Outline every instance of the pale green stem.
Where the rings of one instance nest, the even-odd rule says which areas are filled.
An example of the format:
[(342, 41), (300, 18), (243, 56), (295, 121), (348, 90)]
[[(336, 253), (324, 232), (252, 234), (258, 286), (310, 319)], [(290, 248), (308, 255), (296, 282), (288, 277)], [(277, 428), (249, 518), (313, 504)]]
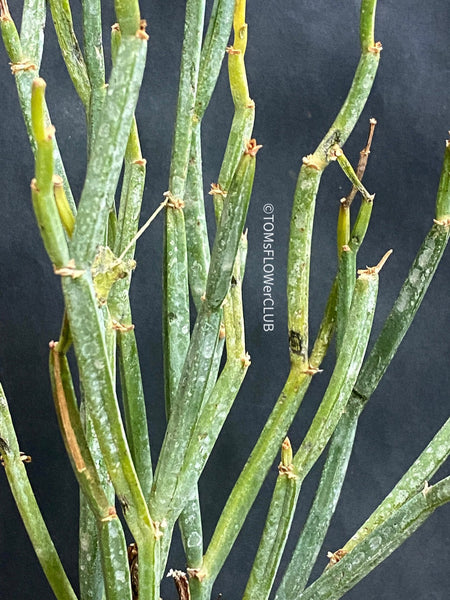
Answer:
[(5, 395), (2, 387), (0, 384), (0, 424), (1, 438), (0, 449), (7, 478), (17, 506), (38, 559), (57, 599), (62, 600), (78, 600), (63, 568), (46, 526), (32, 490), (20, 453), (17, 439)]

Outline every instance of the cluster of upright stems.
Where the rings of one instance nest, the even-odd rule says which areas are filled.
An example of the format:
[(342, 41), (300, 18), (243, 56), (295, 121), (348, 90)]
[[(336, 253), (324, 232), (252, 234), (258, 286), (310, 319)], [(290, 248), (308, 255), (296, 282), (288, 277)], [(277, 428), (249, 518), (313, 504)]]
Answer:
[[(421, 302), (448, 242), (450, 227), (450, 149), (447, 144), (434, 215), (427, 216), (432, 224), (371, 353), (366, 353), (377, 296), (379, 272), (390, 252), (374, 267), (356, 272), (356, 256), (368, 228), (374, 197), (362, 184), (375, 122), (355, 171), (341, 150), (365, 106), (377, 70), (382, 47), (374, 38), (376, 0), (361, 0), (360, 35), (361, 57), (348, 95), (336, 119), (314, 152), (303, 159), (293, 201), (287, 269), (288, 325), (291, 368), (277, 402), (225, 506), (208, 547), (204, 549), (197, 483), (251, 362), (245, 348), (242, 288), (247, 249), (245, 224), (259, 146), (252, 137), (255, 106), (249, 95), (244, 59), (247, 42), (246, 0), (215, 0), (204, 38), (205, 0), (186, 0), (185, 32), (168, 188), (153, 217), (164, 211), (163, 320), (164, 372), (167, 430), (153, 471), (145, 401), (129, 298), (136, 240), (150, 222), (138, 231), (146, 168), (134, 115), (146, 60), (148, 38), (137, 0), (115, 0), (117, 23), (111, 28), (112, 73), (106, 86), (100, 0), (82, 0), (83, 42), (77, 41), (68, 0), (49, 0), (54, 25), (70, 77), (86, 111), (88, 166), (80, 201), (74, 201), (45, 101), (46, 83), (39, 77), (46, 13), (46, 0), (24, 0), (20, 36), (5, 0), (0, 0), (1, 29), (36, 163), (31, 186), (32, 205), (52, 269), (61, 282), (65, 305), (59, 340), (50, 343), (49, 367), (55, 406), (64, 442), (81, 490), (79, 529), (79, 594), (69, 582), (33, 495), (2, 387), (0, 391), (0, 452), (14, 498), (53, 593), (60, 600), (159, 600), (161, 579), (172, 565), (166, 565), (175, 523), (180, 525), (188, 572), (172, 571), (181, 599), (206, 600), (281, 447), (281, 460), (266, 522), (243, 598), (266, 600), (272, 592), (277, 600), (338, 599), (404, 541), (440, 505), (450, 500), (450, 478), (426, 484), (450, 453), (450, 420), (446, 422), (386, 499), (342, 548), (331, 554), (329, 566), (317, 580), (307, 585), (339, 497), (359, 418), (394, 355)], [(351, 183), (351, 193), (341, 201), (337, 231), (338, 270), (316, 340), (310, 349), (308, 311), (310, 254), (316, 196), (324, 169), (336, 160)], [(228, 61), (230, 87), (235, 110), (226, 150), (216, 183), (211, 185), (217, 229), (211, 250), (204, 207), (200, 128), (225, 55)], [(327, 390), (306, 435), (294, 454), (286, 434), (335, 333), (337, 357)], [(328, 445), (328, 452), (316, 496), (277, 590), (273, 589), (304, 478)], [(66, 352), (74, 346), (82, 397), (77, 398)], [(356, 193), (362, 196), (352, 228), (350, 215)], [(190, 331), (190, 295), (196, 312), (195, 326)], [(125, 524), (135, 542), (127, 547), (124, 532)], [(118, 180), (122, 166), (124, 174), (116, 210)], [(228, 45), (232, 26), (235, 40)]]

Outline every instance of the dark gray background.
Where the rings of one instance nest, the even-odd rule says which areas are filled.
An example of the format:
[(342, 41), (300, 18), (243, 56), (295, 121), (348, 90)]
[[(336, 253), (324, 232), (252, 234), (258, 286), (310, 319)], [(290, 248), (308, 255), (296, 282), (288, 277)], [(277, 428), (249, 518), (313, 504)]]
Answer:
[[(249, 42), (247, 64), (251, 95), (256, 101), (255, 136), (264, 146), (258, 157), (258, 169), (249, 217), (249, 254), (245, 287), (247, 345), (253, 364), (200, 484), (207, 540), (229, 492), (281, 388), (288, 369), (285, 292), (285, 269), (290, 208), (301, 157), (314, 149), (332, 121), (347, 93), (358, 59), (358, 0), (290, 0), (257, 2), (248, 0)], [(384, 44), (380, 69), (366, 110), (345, 151), (354, 162), (365, 141), (369, 116), (379, 121), (365, 183), (376, 196), (372, 225), (358, 260), (358, 267), (375, 264), (389, 247), (395, 251), (381, 275), (380, 296), (374, 329), (378, 331), (393, 302), (412, 259), (431, 223), (449, 118), (448, 89), (450, 59), (448, 53), (449, 1), (382, 0), (378, 9), (376, 36)], [(58, 337), (61, 309), (60, 291), (40, 241), (29, 201), (29, 185), (34, 166), (4, 48), (0, 52), (1, 157), (0, 316), (0, 377), (6, 391), (22, 449), (34, 457), (27, 469), (39, 502), (69, 576), (76, 582), (77, 488), (57, 429), (47, 375), (48, 340)], [(385, 378), (362, 417), (342, 498), (321, 556), (318, 573), (326, 563), (325, 554), (342, 546), (400, 477), (448, 416), (450, 292), (448, 254), (443, 260), (427, 298)], [(149, 163), (143, 211), (143, 219), (158, 205), (167, 186), (184, 8), (184, 1), (142, 1), (142, 14), (149, 22), (149, 58), (138, 113), (143, 152)], [(414, 598), (443, 599), (450, 595), (448, 510), (446, 506), (430, 519), (413, 538), (346, 596), (352, 598), (395, 600)], [(164, 415), (162, 391), (160, 315), (162, 222), (160, 218), (138, 244), (132, 299), (148, 404), (153, 448), (160, 447)], [(82, 108), (67, 77), (49, 22), (41, 74), (48, 81), (48, 102), (74, 193), (79, 198), (85, 170), (85, 127)], [(5, 477), (0, 473), (0, 598), (27, 600), (52, 597), (12, 501)], [(335, 164), (326, 171), (318, 200), (311, 282), (311, 328), (315, 333), (336, 266), (335, 227), (339, 199), (349, 186)], [(227, 600), (239, 599), (255, 552), (275, 476), (274, 468), (215, 588)], [(205, 188), (216, 179), (233, 110), (224, 69), (204, 127)], [(275, 204), (276, 274), (276, 325), (273, 334), (262, 331), (262, 206), (266, 201)], [(316, 377), (289, 437), (297, 448), (326, 384), (333, 362), (327, 361), (324, 374)], [(307, 510), (319, 471), (316, 467), (305, 484), (293, 530), (297, 534)], [(20, 23), (20, 2), (9, 2), (15, 22)], [(172, 555), (169, 567), (184, 568), (180, 552)], [(113, 21), (109, 1), (105, 11), (105, 31)], [(177, 597), (171, 585), (164, 590), (164, 598)], [(80, 3), (73, 1), (73, 14), (79, 14)]]

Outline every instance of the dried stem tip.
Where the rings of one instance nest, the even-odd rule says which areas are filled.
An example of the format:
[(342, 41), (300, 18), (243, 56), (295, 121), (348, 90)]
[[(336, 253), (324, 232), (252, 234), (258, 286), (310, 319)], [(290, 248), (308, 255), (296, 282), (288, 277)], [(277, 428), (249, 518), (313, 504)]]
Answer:
[(8, 5), (7, 0), (0, 0), (0, 19), (6, 21), (11, 20), (11, 16), (10, 14)]
[(385, 254), (376, 266), (372, 267), (366, 267), (366, 269), (358, 270), (358, 275), (371, 275), (378, 274), (393, 251), (391, 248), (389, 251), (385, 253)]
[(256, 156), (256, 155), (260, 148), (262, 148), (262, 145), (257, 145), (256, 139), (253, 138), (248, 142), (246, 146), (245, 153), (252, 156)]

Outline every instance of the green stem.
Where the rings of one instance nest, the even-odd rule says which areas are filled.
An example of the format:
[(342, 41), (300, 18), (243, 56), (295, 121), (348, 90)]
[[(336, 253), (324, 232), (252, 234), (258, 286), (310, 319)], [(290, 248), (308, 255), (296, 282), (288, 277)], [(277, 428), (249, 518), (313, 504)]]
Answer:
[(230, 35), (235, 4), (235, 0), (214, 0), (213, 6), (207, 32), (203, 43), (200, 60), (197, 93), (196, 97), (195, 114), (200, 123), (209, 103), (218, 78), (227, 43)]
[(334, 144), (338, 143), (343, 146), (354, 127), (363, 109), (371, 89), (378, 65), (381, 46), (375, 45), (373, 35), (376, 0), (362, 0), (360, 25), (361, 39), (361, 57), (348, 95), (332, 126), (313, 154), (304, 158), (297, 183), (292, 212), (288, 261), (288, 327), (290, 339), (291, 360), (306, 367), (308, 358), (308, 300), (310, 253), (313, 221), (316, 197), (322, 173), (333, 157), (330, 151)]
[[(255, 105), (249, 94), (245, 63), (245, 54), (248, 37), (248, 28), (245, 20), (246, 0), (236, 0), (233, 18), (234, 42), (232, 47), (228, 48), (228, 68), (230, 87), (235, 110), (226, 149), (218, 179), (219, 192), (227, 192), (240, 159), (242, 152), (252, 133), (255, 115)], [(221, 193), (214, 195), (216, 215), (216, 220), (219, 220), (223, 201)]]
[(372, 514), (346, 544), (342, 550), (346, 553), (351, 552), (357, 545), (382, 524), (398, 509), (402, 506), (416, 493), (423, 489), (427, 482), (450, 455), (450, 418), (436, 434), (431, 441), (397, 484)]
[(351, 396), (332, 437), (326, 462), (322, 472), (320, 483), (311, 509), (291, 559), (275, 596), (275, 600), (293, 600), (299, 596), (306, 586), (324, 539), (337, 504), (346, 472), (356, 431), (357, 422), (360, 412), (355, 404), (353, 396)]
[[(97, 528), (101, 561), (103, 566), (103, 578), (91, 573), (83, 574), (83, 578), (89, 577), (90, 585), (94, 579), (100, 582), (99, 588), (96, 587), (86, 595), (94, 598), (103, 592), (102, 581), (106, 583), (106, 600), (123, 600), (130, 597), (131, 591), (125, 537), (114, 507), (106, 496), (86, 440), (79, 413), (67, 358), (58, 351), (58, 344), (52, 343), (50, 354), (50, 372), (55, 405), (60, 427), (68, 455), (82, 492), (95, 519), (91, 526)], [(95, 569), (96, 559), (96, 538), (87, 532), (87, 536), (81, 539), (81, 546), (94, 542), (94, 547), (90, 547), (94, 555), (87, 560), (83, 559), (83, 564), (89, 568), (90, 563)], [(119, 571), (124, 573), (125, 577), (116, 577)], [(84, 517), (81, 513), (80, 520)], [(82, 548), (85, 553), (87, 548)]]
[[(444, 218), (442, 223), (435, 223), (421, 246), (392, 310), (374, 347), (362, 368), (346, 410), (335, 432), (323, 473), (315, 501), (283, 580), (276, 600), (296, 598), (305, 586), (326, 533), (344, 481), (359, 417), (369, 398), (375, 390), (411, 323), (422, 301), (447, 244), (449, 235), (448, 226), (444, 217), (450, 196), (447, 182), (449, 167), (450, 153), (447, 145), (436, 204), (436, 214)], [(417, 460), (417, 468), (411, 468), (411, 479), (406, 475), (398, 485), (398, 497), (405, 501), (437, 468), (441, 459), (435, 456), (433, 446)], [(360, 221), (364, 225), (358, 229), (358, 219), (353, 231), (351, 247), (357, 252), (366, 229), (371, 210), (372, 203), (367, 204), (363, 202), (359, 215), (363, 214)], [(383, 515), (389, 502), (374, 513), (373, 522), (378, 523), (379, 515)], [(442, 450), (441, 438), (438, 433), (436, 443)], [(431, 461), (425, 466), (422, 461), (429, 456)], [(365, 529), (361, 529), (355, 538), (359, 539)], [(361, 396), (355, 389), (360, 389), (366, 396)], [(354, 242), (357, 228), (357, 243)], [(391, 500), (396, 497), (393, 490)], [(443, 435), (445, 440), (445, 425)]]
[[(16, 27), (9, 12), (6, 0), (3, 0), (3, 6), (0, 10), (0, 24), (3, 40), (12, 64), (11, 68), (14, 75), (21, 109), (32, 149), (36, 153), (36, 145), (32, 129), (31, 116), (31, 94), (33, 81), (38, 77), (38, 70), (43, 44), (43, 29), (45, 21), (45, 3), (41, 0), (25, 2), (22, 24), (22, 35), (19, 39)], [(67, 198), (73, 213), (77, 212), (76, 208), (57, 144), (54, 137), (54, 171), (62, 178)], [(47, 107), (45, 107), (46, 119), (46, 125), (50, 124)]]
[(99, 312), (90, 273), (84, 273), (75, 278), (68, 276), (62, 278), (63, 290), (78, 364), (86, 398), (86, 408), (95, 430), (108, 472), (118, 497), (125, 508), (124, 515), (128, 525), (138, 545), (142, 558), (139, 565), (139, 574), (142, 596), (145, 600), (158, 598), (159, 581), (157, 573), (154, 569), (157, 559), (157, 530), (149, 515), (147, 507), (134, 467), (126, 440), (116, 396), (106, 347), (102, 321)]
[[(137, 346), (132, 319), (129, 297), (131, 275), (115, 283), (108, 298), (108, 303), (116, 330), (119, 353), (119, 367), (127, 437), (135, 468), (145, 497), (148, 502), (152, 481), (152, 468), (146, 408)], [(125, 170), (115, 239), (114, 254), (128, 261), (134, 259), (135, 244), (129, 245), (137, 234), (145, 182), (146, 162), (142, 157), (136, 122), (134, 118), (125, 154)]]
[(43, 79), (37, 77), (33, 82), (31, 104), (31, 116), (33, 133), (36, 145), (35, 164), (35, 173), (36, 177), (31, 183), (33, 206), (34, 210), (44, 244), (51, 261), (58, 268), (67, 264), (69, 260), (68, 248), (64, 231), (54, 197), (53, 182), (53, 138), (54, 128), (45, 126), (45, 89), (46, 85)]
[(141, 36), (123, 38), (119, 50), (116, 63), (113, 69), (98, 128), (87, 169), (86, 179), (79, 205), (78, 214), (71, 247), (71, 253), (78, 267), (84, 268), (92, 263), (98, 245), (102, 242), (108, 215), (118, 180), (144, 70), (147, 46), (146, 36), (142, 32)]
[(193, 124), (189, 165), (184, 200), (184, 209), (189, 277), (189, 283), (193, 300), (198, 313), (201, 303), (201, 298), (205, 292), (206, 282), (210, 260), (210, 250), (206, 222), (203, 189), (201, 145), (201, 131), (200, 122)]
[(45, 0), (24, 0), (22, 16), (20, 37), (23, 54), (27, 60), (34, 64), (37, 72), (39, 70), (42, 56), (44, 40), (44, 30), (46, 19), (46, 4)]
[[(255, 598), (266, 600), (269, 596), (287, 539), (296, 507), (301, 485), (291, 461), (282, 460), (278, 468), (279, 472), (259, 547), (256, 556), (244, 594), (243, 600), (251, 600)], [(282, 446), (290, 443), (287, 437)], [(289, 454), (292, 460), (292, 449)]]
[(171, 162), (169, 186), (170, 193), (177, 199), (183, 200), (188, 168), (192, 126), (193, 121), (200, 60), (205, 4), (205, 0), (187, 0), (185, 21), (184, 38), (182, 53), (177, 111)]
[(448, 224), (435, 223), (427, 235), (413, 263), (391, 311), (373, 348), (364, 364), (359, 377), (355, 385), (355, 394), (360, 396), (362, 403), (365, 404), (373, 393), (393, 358), (417, 311), (427, 290), (448, 242), (450, 230)]
[(348, 319), (354, 317), (351, 314), (351, 306), (352, 298), (356, 277), (356, 253), (347, 245), (342, 248), (339, 260), (337, 283), (338, 287), (336, 316), (337, 318), (337, 325), (336, 348), (338, 354), (341, 350), (344, 334), (347, 324)]
[(440, 221), (444, 221), (448, 219), (450, 214), (450, 141), (447, 139), (443, 163), (437, 196), (436, 209), (436, 220)]
[(91, 92), (91, 87), (85, 62), (74, 30), (70, 5), (68, 0), (49, 0), (53, 20), (62, 54), (64, 60), (69, 74), (76, 90), (86, 110), (89, 110), (89, 104)]
[(62, 600), (78, 600), (63, 568), (46, 526), (32, 490), (20, 453), (17, 439), (5, 395), (2, 387), (0, 384), (0, 429), (2, 433), (0, 448), (8, 481), (17, 506), (38, 559), (57, 599)]
[(182, 51), (176, 120), (172, 150), (168, 192), (165, 192), (169, 202), (166, 212), (165, 232), (164, 236), (163, 291), (163, 334), (166, 407), (168, 414), (173, 414), (175, 400), (181, 373), (188, 349), (190, 326), (187, 253), (185, 224), (183, 211), (185, 190), (188, 169), (194, 111), (200, 58), (205, 6), (205, 0), (188, 0), (186, 4), (184, 38)]
[(141, 21), (139, 4), (139, 0), (115, 0), (114, 3), (117, 20), (121, 31), (124, 36), (134, 36), (140, 31)]
[(229, 497), (216, 527), (212, 538), (204, 557), (203, 564), (197, 575), (203, 588), (203, 597), (207, 598), (212, 586), (234, 543), (265, 478), (289, 426), (297, 412), (311, 380), (311, 374), (291, 370), (280, 396), (254, 448)]
[(101, 0), (82, 0), (82, 7), (83, 29), (83, 45), (87, 74), (90, 83), (91, 93), (89, 100), (89, 107), (88, 124), (89, 128), (88, 143), (89, 152), (94, 136), (95, 132), (100, 116), (106, 92), (105, 81), (105, 70), (102, 35)]
[[(250, 363), (249, 358), (245, 351), (244, 323), (242, 301), (242, 282), (241, 275), (237, 276), (237, 270), (245, 260), (245, 250), (241, 250), (235, 262), (235, 269), (236, 283), (232, 285), (226, 302), (232, 301), (232, 310), (227, 312), (228, 317), (225, 323), (227, 334), (227, 362), (211, 392), (205, 395), (206, 399), (196, 420), (196, 424), (187, 449), (182, 470), (178, 480), (172, 510), (166, 517), (170, 522), (174, 522), (182, 510), (184, 499), (188, 496), (193, 483), (198, 481), (233, 403), (236, 397)], [(244, 248), (246, 240), (242, 241)]]
[[(243, 156), (231, 184), (217, 232), (212, 254), (205, 298), (196, 322), (181, 376), (175, 404), (170, 407), (170, 416), (163, 445), (158, 462), (150, 505), (152, 516), (158, 520), (165, 519), (172, 509), (176, 492), (188, 445), (192, 437), (199, 410), (203, 405), (206, 391), (209, 387), (209, 373), (214, 366), (215, 350), (218, 341), (221, 318), (221, 305), (229, 289), (232, 269), (236, 256), (251, 193), (256, 162), (255, 155), (258, 148), (250, 143), (247, 151)], [(177, 452), (172, 451), (176, 443)]]
[(191, 491), (193, 488), (193, 495), (187, 500), (179, 517), (179, 523), (186, 560), (187, 567), (190, 569), (198, 569), (201, 565), (203, 554), (203, 536), (201, 515), (198, 488), (195, 486), (191, 485)]
[[(440, 481), (431, 487), (419, 492), (398, 510), (394, 512), (390, 518), (373, 532), (350, 553), (328, 570), (299, 596), (297, 600), (337, 600), (341, 597), (384, 560), (408, 538), (437, 508), (450, 500), (450, 477)], [(280, 600), (284, 600), (285, 596), (280, 596)]]

